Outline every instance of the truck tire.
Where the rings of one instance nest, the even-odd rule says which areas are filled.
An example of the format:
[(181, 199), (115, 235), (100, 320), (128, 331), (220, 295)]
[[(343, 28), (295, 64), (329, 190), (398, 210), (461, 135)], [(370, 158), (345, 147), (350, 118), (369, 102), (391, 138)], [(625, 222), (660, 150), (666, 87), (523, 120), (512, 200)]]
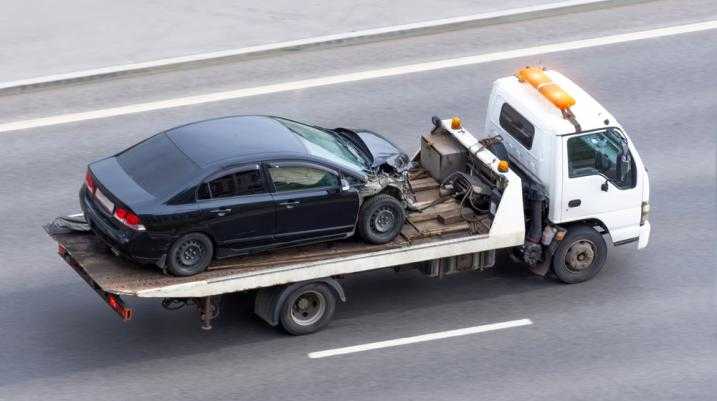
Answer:
[(333, 290), (327, 285), (323, 283), (309, 283), (293, 291), (286, 299), (281, 307), (280, 320), (281, 327), (288, 333), (294, 335), (302, 335), (315, 332), (326, 326), (332, 318), (335, 312), (337, 300)]
[(553, 256), (552, 263), (552, 267), (553, 271), (560, 281), (570, 284), (586, 281), (592, 278), (601, 270), (605, 263), (607, 258), (607, 247), (602, 235), (592, 228), (587, 226), (580, 225), (569, 228), (566, 236), (561, 242)]
[(373, 244), (383, 244), (392, 241), (400, 232), (405, 221), (405, 211), (403, 205), (395, 197), (385, 194), (379, 194), (367, 200), (362, 206), (359, 215), (357, 226), (358, 232), (362, 239)]
[(176, 240), (170, 249), (167, 255), (166, 262), (168, 272), (176, 276), (190, 276), (205, 271), (211, 262), (213, 257), (213, 244), (211, 240), (207, 235), (200, 233), (189, 233)]

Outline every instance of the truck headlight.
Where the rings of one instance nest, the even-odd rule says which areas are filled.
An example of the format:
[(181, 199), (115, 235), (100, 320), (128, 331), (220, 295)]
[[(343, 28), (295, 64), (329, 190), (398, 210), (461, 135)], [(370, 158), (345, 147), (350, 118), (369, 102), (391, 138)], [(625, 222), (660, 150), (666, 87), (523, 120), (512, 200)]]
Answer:
[(641, 211), (640, 227), (641, 226), (643, 226), (647, 221), (649, 216), (650, 210), (650, 206), (649, 202), (642, 202)]

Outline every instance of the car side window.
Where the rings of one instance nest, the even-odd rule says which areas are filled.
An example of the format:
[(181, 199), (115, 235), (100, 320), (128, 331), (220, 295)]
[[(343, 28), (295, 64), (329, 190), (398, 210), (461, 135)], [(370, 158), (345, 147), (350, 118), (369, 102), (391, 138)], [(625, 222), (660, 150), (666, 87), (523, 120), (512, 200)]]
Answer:
[(208, 197), (204, 199), (214, 198), (218, 198), (229, 197), (234, 195), (236, 191), (236, 185), (234, 181), (234, 174), (230, 174), (213, 180), (206, 184), (206, 191), (205, 193)]
[(212, 199), (236, 196), (257, 194), (266, 192), (261, 171), (257, 169), (229, 174), (215, 179), (207, 183), (203, 183), (200, 187), (198, 193), (198, 199)]
[(235, 177), (237, 188), (237, 195), (249, 195), (265, 193), (266, 191), (263, 178), (260, 169), (239, 172), (234, 175)]
[(504, 103), (501, 109), (499, 120), (500, 126), (527, 149), (531, 149), (535, 130), (534, 126), (523, 116), (520, 113), (507, 103)]
[(268, 169), (275, 188), (277, 192), (329, 187), (339, 187), (339, 178), (333, 173), (320, 169), (304, 166), (273, 166)]

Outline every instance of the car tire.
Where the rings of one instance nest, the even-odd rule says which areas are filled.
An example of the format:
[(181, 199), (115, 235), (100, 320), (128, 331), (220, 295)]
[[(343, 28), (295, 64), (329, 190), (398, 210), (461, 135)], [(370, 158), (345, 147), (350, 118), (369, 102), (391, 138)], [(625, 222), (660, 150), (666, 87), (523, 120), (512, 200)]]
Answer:
[(326, 326), (332, 318), (335, 312), (337, 300), (335, 293), (330, 287), (322, 283), (311, 283), (296, 289), (289, 295), (281, 306), (280, 319), (280, 326), (288, 333), (294, 335), (303, 335), (315, 332)]
[(603, 267), (607, 258), (607, 246), (602, 235), (591, 227), (579, 225), (569, 228), (566, 236), (560, 243), (552, 259), (552, 267), (553, 271), (559, 280), (565, 283), (572, 284), (587, 281), (596, 275)]
[(402, 204), (395, 197), (385, 194), (380, 194), (370, 198), (363, 204), (359, 213), (357, 228), (359, 235), (367, 242), (374, 244), (383, 244), (392, 241), (400, 232), (405, 221), (405, 210)]
[(200, 233), (189, 233), (177, 239), (171, 247), (167, 255), (166, 263), (168, 272), (176, 276), (191, 276), (205, 271), (211, 262), (213, 257), (214, 249), (213, 243), (207, 235)]

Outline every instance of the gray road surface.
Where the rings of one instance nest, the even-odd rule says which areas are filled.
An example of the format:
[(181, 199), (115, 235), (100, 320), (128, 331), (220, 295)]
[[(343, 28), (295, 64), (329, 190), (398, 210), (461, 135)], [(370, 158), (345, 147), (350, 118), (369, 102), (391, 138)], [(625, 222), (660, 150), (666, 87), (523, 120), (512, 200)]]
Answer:
[(0, 82), (114, 65), (149, 61), (158, 59), (304, 38), (485, 12), (545, 3), (553, 0), (505, 0), (500, 2), (459, 0), (436, 1), (424, 0), (393, 0), (389, 2), (376, 0), (291, 1), (287, 0), (243, 1), (213, 0), (196, 1), (186, 0), (131, 0), (121, 1), (99, 0), (69, 0), (60, 2), (51, 0), (5, 0), (0, 16)]
[[(717, 83), (713, 78), (717, 30), (685, 35), (416, 74), (0, 134), (0, 222), (0, 400), (202, 400), (225, 399), (250, 400), (713, 400), (717, 391), (717, 276), (714, 226), (717, 221), (717, 137), (714, 123)], [(77, 193), (87, 162), (119, 150), (153, 132), (191, 120), (230, 114), (272, 113), (324, 124), (370, 127), (389, 136), (406, 149), (414, 149), (418, 135), (430, 128), (430, 115), (460, 115), (467, 126), (479, 133), (492, 80), (536, 61), (560, 70), (581, 83), (627, 127), (651, 173), (653, 235), (648, 250), (637, 253), (630, 246), (612, 249), (605, 270), (592, 281), (577, 285), (563, 285), (532, 276), (519, 266), (507, 265), (488, 273), (456, 275), (442, 280), (431, 280), (416, 273), (370, 272), (343, 280), (350, 301), (340, 306), (335, 320), (325, 331), (306, 337), (290, 337), (268, 327), (251, 315), (248, 295), (228, 298), (213, 332), (201, 332), (194, 311), (165, 312), (156, 302), (132, 300), (138, 318), (127, 325), (119, 321), (60, 259), (39, 226), (57, 214), (77, 210)], [(4, 121), (210, 91), (333, 73), (332, 64), (338, 71), (376, 67), (363, 54), (397, 54), (395, 59), (376, 57), (378, 66), (473, 54), (550, 42), (549, 34), (532, 32), (552, 25), (555, 42), (572, 30), (586, 36), (714, 19), (717, 13), (712, 2), (688, 2), (695, 7), (679, 7), (686, 2), (664, 2), (639, 14), (588, 14), (541, 21), (542, 25), (519, 23), (422, 38), (314, 52), (296, 60), (293, 73), (284, 60), (258, 60), (243, 80), (244, 65), (229, 65), (28, 94), (0, 99)], [(522, 318), (533, 319), (532, 326), (316, 360), (307, 358), (308, 352)], [(462, 45), (452, 48), (437, 45), (451, 40)], [(503, 31), (505, 40), (486, 40)]]

